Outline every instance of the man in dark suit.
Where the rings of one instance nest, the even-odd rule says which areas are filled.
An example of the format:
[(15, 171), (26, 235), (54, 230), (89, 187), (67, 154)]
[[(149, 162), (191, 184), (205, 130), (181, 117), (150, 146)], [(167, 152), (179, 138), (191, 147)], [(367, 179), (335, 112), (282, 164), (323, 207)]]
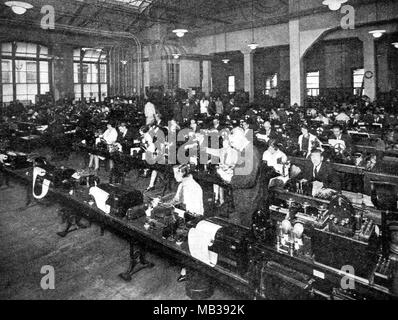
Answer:
[(310, 182), (317, 182), (321, 183), (323, 188), (327, 188), (339, 191), (341, 190), (341, 186), (339, 178), (336, 172), (332, 169), (328, 163), (324, 162), (324, 158), (321, 150), (315, 149), (311, 154), (310, 158), (311, 162), (307, 162), (305, 166), (303, 167), (301, 172), (298, 177), (298, 179), (304, 179)]
[(130, 149), (132, 146), (134, 137), (132, 132), (127, 127), (126, 123), (121, 123), (119, 126), (119, 132), (117, 141), (122, 147), (123, 152), (126, 153), (130, 153)]
[(339, 140), (344, 142), (345, 146), (345, 151), (350, 154), (353, 150), (352, 149), (352, 140), (350, 136), (346, 134), (343, 134), (343, 130), (341, 126), (338, 124), (337, 124), (333, 126), (332, 131), (333, 132), (329, 139), (334, 140)]

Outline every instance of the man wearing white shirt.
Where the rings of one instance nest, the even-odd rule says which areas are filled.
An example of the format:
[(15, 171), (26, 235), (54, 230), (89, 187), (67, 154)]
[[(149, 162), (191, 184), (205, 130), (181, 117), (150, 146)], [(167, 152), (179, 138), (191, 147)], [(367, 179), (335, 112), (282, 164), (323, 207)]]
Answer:
[(146, 119), (146, 125), (152, 124), (155, 120), (156, 111), (155, 106), (152, 102), (148, 100), (149, 101), (145, 104), (144, 111)]
[(210, 114), (208, 112), (209, 102), (204, 96), (200, 102), (200, 113), (202, 114), (206, 114), (206, 115)]
[(108, 145), (112, 145), (112, 144), (116, 143), (118, 137), (118, 133), (116, 129), (111, 125), (113, 124), (108, 123), (107, 125), (107, 129), (104, 133), (102, 138), (103, 138)]
[(287, 158), (286, 154), (281, 151), (274, 141), (273, 142), (271, 139), (269, 148), (264, 152), (263, 157), (263, 161), (266, 162), (268, 167), (270, 167), (274, 168), (277, 173), (282, 174), (283, 174), (283, 163), (287, 163)]

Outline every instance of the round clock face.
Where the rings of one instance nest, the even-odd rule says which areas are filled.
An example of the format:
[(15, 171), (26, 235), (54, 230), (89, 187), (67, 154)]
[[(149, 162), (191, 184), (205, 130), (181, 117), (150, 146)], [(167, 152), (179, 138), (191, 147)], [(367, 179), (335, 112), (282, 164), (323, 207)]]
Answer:
[(366, 77), (364, 78), (371, 79), (373, 76), (373, 72), (371, 71), (366, 71), (364, 76)]

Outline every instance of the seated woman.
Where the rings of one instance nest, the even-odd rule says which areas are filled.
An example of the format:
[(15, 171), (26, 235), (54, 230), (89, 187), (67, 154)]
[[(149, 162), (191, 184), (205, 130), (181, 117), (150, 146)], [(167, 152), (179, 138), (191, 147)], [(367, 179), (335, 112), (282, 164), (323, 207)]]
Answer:
[[(196, 216), (204, 216), (203, 195), (203, 191), (201, 187), (194, 179), (192, 175), (191, 166), (188, 164), (174, 167), (174, 178), (179, 184), (177, 191), (171, 203), (175, 206), (181, 204), (185, 206), (185, 210), (190, 213)], [(181, 273), (177, 280), (179, 282), (186, 281), (186, 269), (182, 267)]]
[(287, 162), (287, 158), (286, 154), (281, 151), (275, 140), (270, 140), (269, 143), (269, 148), (264, 152), (263, 157), (263, 161), (266, 162), (267, 166), (270, 167), (274, 168), (276, 172), (282, 175), (283, 173), (283, 164)]
[[(98, 171), (99, 169), (99, 164), (100, 158), (103, 159), (103, 157), (98, 156), (100, 155), (94, 155), (96, 154), (89, 153), (90, 158), (88, 167), (89, 169), (93, 167), (94, 164), (94, 171)], [(103, 136), (103, 131), (100, 129), (98, 129), (95, 133), (95, 137), (94, 146), (96, 147), (100, 144), (101, 140), (101, 138), (99, 138)]]

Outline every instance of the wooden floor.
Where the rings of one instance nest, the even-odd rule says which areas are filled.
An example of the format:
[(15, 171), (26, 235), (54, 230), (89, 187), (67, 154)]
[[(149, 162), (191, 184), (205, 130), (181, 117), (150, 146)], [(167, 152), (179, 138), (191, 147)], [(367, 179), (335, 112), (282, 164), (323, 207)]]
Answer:
[[(52, 203), (47, 205), (35, 204), (25, 209), (25, 189), (21, 186), (12, 181), (12, 187), (8, 189), (0, 188), (0, 299), (150, 299), (154, 300), (161, 299), (180, 300), (188, 298), (185, 293), (185, 284), (176, 282), (181, 267), (176, 263), (154, 255), (149, 255), (149, 260), (155, 263), (155, 268), (145, 270), (135, 275), (132, 282), (127, 283), (118, 278), (118, 274), (124, 271), (128, 263), (129, 248), (127, 242), (106, 231), (104, 236), (100, 236), (99, 227), (95, 225), (88, 229), (74, 232), (64, 238), (57, 237), (56, 232), (62, 230), (61, 218), (58, 211), (59, 205)], [(40, 273), (41, 268), (46, 265), (54, 266), (55, 272), (55, 290), (43, 290), (40, 285), (41, 278), (45, 275)], [(217, 288), (212, 299), (226, 299), (230, 300), (238, 298), (233, 292), (224, 288)]]

